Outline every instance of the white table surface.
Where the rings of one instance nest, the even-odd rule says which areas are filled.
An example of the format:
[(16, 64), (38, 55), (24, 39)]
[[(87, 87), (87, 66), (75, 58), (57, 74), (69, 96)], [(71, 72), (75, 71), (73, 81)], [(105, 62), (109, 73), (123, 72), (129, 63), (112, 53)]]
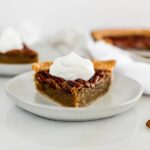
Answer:
[(81, 149), (86, 150), (90, 149), (93, 150), (97, 149), (106, 150), (135, 150), (148, 149), (150, 146), (150, 130), (145, 126), (145, 122), (150, 118), (150, 97), (146, 96), (143, 96), (135, 107), (131, 110), (121, 115), (110, 118), (95, 121), (85, 122), (62, 122), (44, 119), (23, 110), (18, 107), (13, 103), (10, 100), (5, 93), (3, 88), (5, 84), (10, 78), (8, 77), (0, 77), (0, 150), (53, 150), (58, 149), (62, 150)]

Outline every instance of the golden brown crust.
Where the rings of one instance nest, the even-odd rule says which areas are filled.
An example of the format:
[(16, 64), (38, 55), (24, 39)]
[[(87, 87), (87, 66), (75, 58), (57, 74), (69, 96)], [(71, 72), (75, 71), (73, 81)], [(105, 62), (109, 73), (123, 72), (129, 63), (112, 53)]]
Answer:
[(104, 38), (102, 37), (106, 37), (111, 36), (111, 37), (116, 36), (146, 36), (150, 37), (150, 29), (103, 29), (101, 30), (97, 30), (92, 32), (91, 34), (95, 40), (99, 40)]
[(102, 61), (94, 60), (92, 61), (95, 69), (100, 70), (108, 70), (112, 71), (112, 70), (114, 67), (116, 63), (116, 61), (114, 60)]
[[(113, 67), (115, 66), (116, 62), (115, 60), (102, 61), (96, 60), (94, 60), (92, 61), (95, 69), (102, 70), (100, 69), (104, 70), (108, 70), (112, 71)], [(41, 70), (45, 70), (49, 69), (49, 68), (52, 64), (54, 62), (50, 61), (48, 62), (47, 60), (47, 62), (39, 63), (34, 63), (32, 66), (32, 71), (33, 69), (36, 73), (37, 72)]]
[(47, 62), (33, 63), (32, 68), (33, 71), (37, 72), (41, 70), (45, 70), (49, 69), (49, 68), (52, 64), (54, 62), (50, 61), (47, 61)]

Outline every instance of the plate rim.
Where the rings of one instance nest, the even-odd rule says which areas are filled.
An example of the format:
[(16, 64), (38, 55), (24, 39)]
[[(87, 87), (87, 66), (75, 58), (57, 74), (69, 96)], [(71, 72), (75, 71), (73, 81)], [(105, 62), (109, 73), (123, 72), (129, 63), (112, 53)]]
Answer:
[(137, 84), (139, 88), (138, 91), (137, 95), (133, 98), (129, 100), (128, 101), (117, 105), (113, 105), (104, 107), (104, 106), (98, 108), (84, 107), (77, 107), (79, 108), (71, 107), (61, 107), (49, 105), (34, 103), (26, 101), (26, 102), (22, 100), (21, 99), (21, 98), (16, 95), (8, 89), (9, 85), (10, 84), (15, 80), (20, 77), (23, 76), (28, 75), (26, 74), (31, 74), (31, 75), (35, 72), (31, 71), (29, 71), (24, 73), (23, 73), (16, 76), (11, 79), (4, 85), (4, 89), (6, 93), (14, 98), (15, 98), (14, 102), (18, 105), (18, 103), (16, 101), (20, 102), (26, 105), (32, 106), (33, 107), (37, 107), (43, 109), (57, 110), (60, 111), (58, 110), (69, 111), (91, 111), (102, 110), (117, 109), (119, 107), (123, 107), (123, 106), (131, 104), (139, 100), (139, 99), (142, 95), (143, 93), (143, 89), (141, 85), (135, 80), (131, 78), (127, 77), (123, 75), (118, 74), (116, 75), (129, 79), (127, 80), (131, 80), (136, 84)]

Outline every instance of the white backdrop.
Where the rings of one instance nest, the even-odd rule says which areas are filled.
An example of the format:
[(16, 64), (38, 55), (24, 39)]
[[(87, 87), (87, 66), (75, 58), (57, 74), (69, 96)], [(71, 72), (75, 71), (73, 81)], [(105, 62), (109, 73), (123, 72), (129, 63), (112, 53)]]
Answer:
[(81, 27), (87, 29), (91, 29), (103, 27), (150, 27), (150, 0), (0, 0), (0, 28), (8, 26), (13, 26), (23, 21), (29, 21), (36, 24), (44, 30), (50, 32), (57, 30), (55, 29), (64, 28)]

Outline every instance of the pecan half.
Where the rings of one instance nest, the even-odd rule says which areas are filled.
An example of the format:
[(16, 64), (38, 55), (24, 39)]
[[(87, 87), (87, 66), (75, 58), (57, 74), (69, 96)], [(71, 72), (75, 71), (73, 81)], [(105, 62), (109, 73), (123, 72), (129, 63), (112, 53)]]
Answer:
[(149, 129), (150, 127), (150, 121), (149, 119), (146, 123), (146, 125)]
[(75, 81), (70, 81), (70, 79), (67, 83), (71, 86), (73, 87), (80, 88), (84, 86), (80, 83)]
[(100, 79), (100, 76), (99, 75), (95, 75), (94, 79), (94, 83), (98, 83)]

